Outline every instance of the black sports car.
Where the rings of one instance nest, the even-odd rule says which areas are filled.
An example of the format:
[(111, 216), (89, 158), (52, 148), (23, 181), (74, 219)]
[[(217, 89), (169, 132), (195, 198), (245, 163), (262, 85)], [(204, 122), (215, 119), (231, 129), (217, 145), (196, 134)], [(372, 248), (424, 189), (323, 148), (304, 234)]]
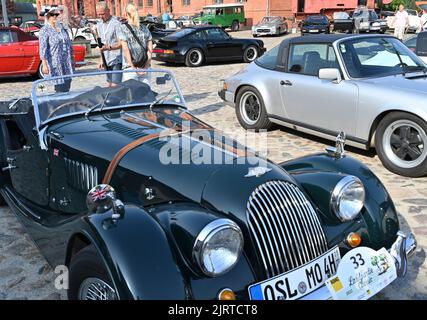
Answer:
[(312, 15), (314, 16), (309, 16), (306, 20), (302, 22), (301, 32), (302, 34), (303, 35), (307, 33), (313, 34), (326, 33), (330, 33), (330, 24), (328, 18), (324, 15)]
[[(21, 220), (41, 251), (54, 269), (58, 266), (69, 270), (69, 298), (97, 300), (132, 299), (304, 299), (365, 299), (377, 293), (397, 277), (405, 276), (407, 259), (416, 249), (415, 237), (401, 233), (396, 208), (385, 188), (370, 169), (358, 161), (343, 154), (344, 136), (339, 137), (336, 149), (276, 164), (260, 156), (196, 118), (186, 110), (184, 98), (173, 75), (167, 71), (150, 69), (145, 71), (111, 71), (127, 73), (127, 80), (113, 88), (96, 86), (105, 82), (105, 72), (44, 79), (34, 83), (32, 97), (0, 103), (0, 194)], [(70, 92), (54, 92), (55, 82), (71, 81)], [(364, 281), (353, 283), (361, 274)]]
[(246, 62), (252, 62), (266, 51), (263, 41), (252, 39), (238, 39), (232, 37), (220, 27), (212, 26), (193, 26), (182, 29), (159, 40), (157, 46), (153, 51), (153, 60), (176, 63), (184, 63), (188, 66), (193, 67), (201, 66), (204, 62), (215, 61), (225, 61), (242, 60)]

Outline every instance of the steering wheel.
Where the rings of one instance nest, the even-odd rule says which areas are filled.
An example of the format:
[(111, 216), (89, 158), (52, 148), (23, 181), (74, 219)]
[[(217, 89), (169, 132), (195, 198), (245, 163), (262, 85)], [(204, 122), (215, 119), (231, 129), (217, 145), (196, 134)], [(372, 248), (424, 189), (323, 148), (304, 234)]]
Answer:
[(401, 67), (399, 66), (404, 67), (408, 67), (408, 65), (406, 63), (402, 62), (396, 65), (394, 66), (397, 67)]
[[(68, 107), (70, 110), (68, 111), (75, 112), (80, 110), (84, 110), (89, 109), (93, 106), (90, 103), (81, 101), (70, 101), (72, 102), (67, 102), (59, 106), (55, 109), (48, 115), (47, 119), (51, 118), (51, 117), (61, 110)], [(72, 107), (73, 109), (72, 111), (71, 109)]]

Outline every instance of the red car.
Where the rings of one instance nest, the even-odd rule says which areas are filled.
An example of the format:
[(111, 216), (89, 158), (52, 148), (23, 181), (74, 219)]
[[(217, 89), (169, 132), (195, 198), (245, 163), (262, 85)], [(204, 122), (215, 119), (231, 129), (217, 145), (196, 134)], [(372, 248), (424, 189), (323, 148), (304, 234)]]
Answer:
[[(0, 76), (28, 75), (27, 74), (37, 75), (42, 78), (43, 76), (41, 69), (41, 61), (39, 55), (39, 42), (38, 38), (22, 31), (21, 29), (14, 27), (0, 27)], [(74, 60), (76, 64), (76, 67), (83, 65), (85, 57), (85, 47), (76, 45), (74, 45)]]
[(26, 21), (19, 26), (19, 28), (25, 32), (32, 34), (39, 31), (43, 26), (43, 22), (41, 21)]

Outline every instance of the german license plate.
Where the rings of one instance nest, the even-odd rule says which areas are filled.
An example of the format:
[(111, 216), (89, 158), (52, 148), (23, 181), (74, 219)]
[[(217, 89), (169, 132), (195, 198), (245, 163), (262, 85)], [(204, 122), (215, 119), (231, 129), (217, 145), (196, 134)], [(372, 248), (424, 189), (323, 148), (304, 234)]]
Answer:
[(341, 258), (338, 246), (334, 247), (316, 259), (306, 264), (295, 269), (275, 277), (256, 284), (251, 285), (248, 289), (251, 300), (293, 300), (298, 299), (312, 292), (322, 286), (326, 280), (336, 273)]

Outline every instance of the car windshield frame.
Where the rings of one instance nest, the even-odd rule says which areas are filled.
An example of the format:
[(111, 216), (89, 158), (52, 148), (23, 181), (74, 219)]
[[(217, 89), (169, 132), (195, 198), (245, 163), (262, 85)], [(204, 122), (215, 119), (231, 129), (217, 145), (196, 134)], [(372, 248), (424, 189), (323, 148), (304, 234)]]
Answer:
[[(72, 112), (59, 115), (55, 117), (49, 118), (43, 121), (41, 119), (39, 107), (39, 102), (40, 96), (37, 92), (41, 85), (60, 79), (72, 79), (86, 77), (106, 76), (107, 74), (144, 72), (149, 73), (160, 73), (171, 76), (168, 80), (171, 80), (175, 88), (175, 95), (179, 95), (179, 102), (168, 102), (168, 104), (175, 104), (180, 107), (187, 109), (187, 105), (182, 92), (175, 77), (171, 71), (160, 69), (147, 69), (143, 70), (130, 70), (108, 71), (102, 71), (82, 73), (77, 73), (72, 75), (52, 77), (38, 80), (33, 83), (31, 93), (31, 97), (34, 109), (34, 113), (36, 125), (36, 129), (39, 134), (39, 139), (42, 139), (42, 132), (47, 128), (50, 123), (57, 120), (81, 114), (85, 114), (86, 110)], [(119, 104), (115, 106), (109, 106), (103, 109), (109, 111), (117, 109), (125, 109), (144, 105), (149, 106), (153, 102), (141, 103), (142, 102), (133, 103)], [(83, 93), (89, 92), (97, 87), (94, 86), (93, 88)]]
[(264, 16), (260, 23), (269, 23), (278, 22), (280, 21), (280, 17), (276, 16), (266, 16), (265, 18)]
[(402, 69), (400, 69), (400, 72), (392, 72), (384, 74), (378, 74), (361, 77), (357, 77), (351, 74), (348, 67), (347, 63), (344, 58), (340, 49), (340, 45), (346, 42), (361, 41), (372, 39), (384, 39), (393, 41), (399, 45), (400, 44), (402, 50), (406, 50), (408, 54), (407, 54), (417, 65), (421, 67), (425, 66), (422, 60), (399, 40), (394, 37), (390, 35), (380, 35), (370, 36), (360, 36), (355, 38), (353, 37), (340, 39), (334, 42), (333, 45), (334, 48), (343, 68), (349, 79), (355, 79), (360, 80), (367, 79), (380, 78), (402, 74), (406, 74), (414, 71), (406, 71), (406, 72)]

